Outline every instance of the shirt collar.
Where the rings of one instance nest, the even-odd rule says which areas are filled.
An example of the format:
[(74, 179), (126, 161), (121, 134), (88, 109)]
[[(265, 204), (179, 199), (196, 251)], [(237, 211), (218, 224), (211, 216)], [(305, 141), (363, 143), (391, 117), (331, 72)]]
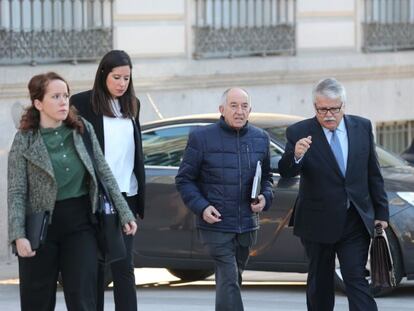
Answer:
[[(342, 118), (342, 119), (339, 124), (337, 128), (335, 129), (338, 131), (342, 133), (346, 133), (346, 128), (344, 119), (344, 115)], [(325, 134), (327, 134), (331, 133), (331, 130), (328, 129), (324, 127), (322, 127)]]
[(249, 125), (249, 124), (248, 120), (245, 125), (241, 128), (237, 130), (229, 126), (226, 122), (223, 116), (220, 116), (219, 125), (225, 130), (232, 133), (236, 133), (239, 132), (239, 135), (242, 136), (247, 133)]
[(118, 99), (113, 99), (109, 102), (111, 103), (111, 108), (113, 113), (115, 117), (122, 117), (122, 114), (120, 104)]

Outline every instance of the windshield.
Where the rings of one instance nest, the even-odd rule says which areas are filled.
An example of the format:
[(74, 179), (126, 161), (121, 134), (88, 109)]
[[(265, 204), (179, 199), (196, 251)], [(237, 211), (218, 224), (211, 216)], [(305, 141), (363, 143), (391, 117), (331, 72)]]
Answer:
[(278, 126), (280, 127), (275, 127), (267, 128), (265, 129), (274, 140), (275, 140), (284, 148), (286, 144), (287, 140), (286, 139), (285, 133), (288, 126)]
[(377, 145), (376, 147), (377, 155), (378, 153), (378, 158), (380, 165), (381, 168), (392, 167), (396, 167), (407, 166), (408, 164), (407, 162), (397, 155), (392, 153), (393, 152), (388, 151)]

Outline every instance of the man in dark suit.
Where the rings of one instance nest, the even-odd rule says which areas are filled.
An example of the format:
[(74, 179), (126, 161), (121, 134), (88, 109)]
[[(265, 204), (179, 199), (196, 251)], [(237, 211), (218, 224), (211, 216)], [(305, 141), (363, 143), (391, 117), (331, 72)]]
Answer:
[(349, 303), (349, 309), (353, 311), (370, 311), (377, 310), (376, 303), (370, 293), (365, 273), (370, 237), (374, 233), (374, 224), (381, 223), (385, 229), (389, 216), (387, 199), (376, 153), (371, 124), (369, 120), (357, 116), (343, 115), (346, 98), (345, 88), (336, 79), (328, 78), (319, 82), (313, 90), (313, 100), (316, 114), (314, 118), (301, 121), (289, 127), (286, 132), (287, 141), (285, 153), (279, 163), (281, 177), (301, 176), (300, 188), (294, 211), (294, 233), (301, 238), (309, 260), (307, 288), (307, 302), (308, 310), (317, 311), (331, 311), (334, 307), (334, 281), (335, 255), (339, 261)]

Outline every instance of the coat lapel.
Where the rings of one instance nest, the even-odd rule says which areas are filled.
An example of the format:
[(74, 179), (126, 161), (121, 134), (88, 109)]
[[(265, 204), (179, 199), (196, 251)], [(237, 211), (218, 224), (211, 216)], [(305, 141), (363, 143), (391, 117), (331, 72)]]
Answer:
[[(73, 136), (74, 144), (79, 156), (79, 157), (85, 166), (89, 174), (96, 184), (94, 169), (94, 167), (92, 161), (90, 158), (82, 139), (82, 136), (78, 134), (74, 130)], [(87, 130), (85, 127), (85, 131)]]
[(350, 167), (355, 161), (357, 156), (358, 146), (358, 132), (357, 127), (358, 129), (358, 124), (351, 118), (345, 115), (344, 117), (345, 123), (347, 129), (348, 145), (348, 154), (346, 176), (351, 171)]
[(103, 119), (103, 115), (95, 115), (94, 113), (95, 121), (93, 125), (98, 141), (101, 147), (102, 152), (105, 153), (104, 138), (104, 130)]
[(310, 148), (320, 153), (325, 159), (329, 166), (338, 174), (343, 177), (338, 164), (329, 144), (327, 140), (324, 132), (321, 126), (315, 117), (313, 120), (313, 124), (310, 133), (312, 137), (312, 144)]
[(23, 156), (29, 161), (38, 167), (46, 172), (54, 179), (54, 171), (47, 149), (38, 130), (37, 132), (33, 134), (33, 143), (31, 143), (28, 149), (24, 151)]
[(105, 148), (104, 147), (104, 133), (103, 116), (102, 114), (96, 115), (98, 114), (95, 114), (92, 108), (92, 104), (91, 101), (88, 105), (87, 116), (84, 116), (92, 125), (95, 131), (96, 136), (101, 147), (102, 152), (104, 153)]

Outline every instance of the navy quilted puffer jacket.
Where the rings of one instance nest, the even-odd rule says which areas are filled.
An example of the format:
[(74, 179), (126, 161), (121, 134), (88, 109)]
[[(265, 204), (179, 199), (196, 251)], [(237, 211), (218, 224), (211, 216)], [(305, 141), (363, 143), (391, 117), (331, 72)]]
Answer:
[[(184, 156), (176, 178), (176, 184), (184, 202), (197, 216), (197, 226), (202, 229), (225, 232), (234, 232), (241, 233), (259, 229), (259, 219), (258, 214), (251, 211), (250, 204), (250, 196), (252, 184), (258, 159), (262, 162), (262, 173), (261, 192), (266, 198), (265, 210), (271, 206), (273, 194), (272, 189), (272, 180), (270, 170), (269, 137), (263, 130), (247, 124), (241, 129), (237, 131), (228, 126), (222, 117), (217, 123), (196, 129), (190, 135)], [(202, 214), (207, 205), (212, 205), (220, 212), (222, 221), (214, 224), (209, 224), (203, 220)]]

